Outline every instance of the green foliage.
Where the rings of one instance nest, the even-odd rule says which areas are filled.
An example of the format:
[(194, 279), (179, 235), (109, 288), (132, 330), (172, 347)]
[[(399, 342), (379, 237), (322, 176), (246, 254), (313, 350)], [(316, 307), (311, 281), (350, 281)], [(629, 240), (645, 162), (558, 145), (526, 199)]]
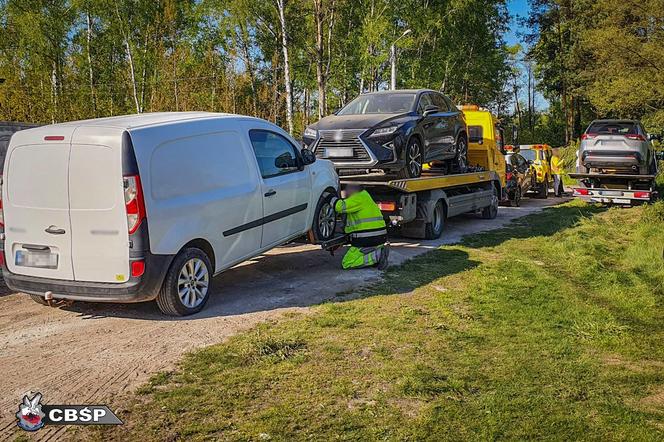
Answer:
[[(255, 115), (285, 126), (284, 55), (282, 51), (278, 4), (275, 0), (5, 0), (0, 1), (0, 77), (7, 80), (0, 88), (0, 119), (47, 122), (151, 111), (198, 110), (221, 111)], [(429, 87), (443, 90), (457, 101), (490, 105), (496, 102), (504, 85), (506, 68), (502, 38), (507, 16), (504, 0), (430, 0), (424, 3), (414, 0), (287, 0), (284, 7), (296, 134), (318, 117), (319, 95), (324, 92), (321, 114), (332, 112), (363, 91), (387, 88), (390, 78), (390, 45), (407, 30), (412, 31), (398, 42), (398, 87)], [(321, 18), (319, 31), (316, 10)]]

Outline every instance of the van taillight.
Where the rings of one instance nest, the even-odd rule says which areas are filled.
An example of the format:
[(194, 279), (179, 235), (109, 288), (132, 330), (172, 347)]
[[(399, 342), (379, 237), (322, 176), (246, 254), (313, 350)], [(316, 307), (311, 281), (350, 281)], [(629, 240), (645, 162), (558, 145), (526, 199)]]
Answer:
[(124, 193), (126, 208), (128, 231), (129, 235), (135, 233), (138, 228), (145, 217), (145, 207), (140, 179), (138, 175), (124, 176)]
[(597, 135), (594, 133), (586, 133), (581, 135), (581, 140), (591, 139), (595, 137)]
[(641, 141), (646, 141), (646, 139), (643, 135), (637, 134), (628, 134), (624, 136), (629, 139)]
[(0, 231), (4, 231), (4, 213), (2, 197), (3, 177), (4, 176), (0, 175)]

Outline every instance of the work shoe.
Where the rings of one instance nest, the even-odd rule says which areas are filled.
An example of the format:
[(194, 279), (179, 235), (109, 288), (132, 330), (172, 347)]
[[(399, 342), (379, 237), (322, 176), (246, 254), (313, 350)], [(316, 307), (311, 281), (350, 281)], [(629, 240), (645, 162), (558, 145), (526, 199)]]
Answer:
[(390, 247), (389, 244), (385, 244), (380, 250), (380, 256), (379, 260), (377, 264), (377, 269), (380, 270), (385, 270), (388, 266), (388, 260)]

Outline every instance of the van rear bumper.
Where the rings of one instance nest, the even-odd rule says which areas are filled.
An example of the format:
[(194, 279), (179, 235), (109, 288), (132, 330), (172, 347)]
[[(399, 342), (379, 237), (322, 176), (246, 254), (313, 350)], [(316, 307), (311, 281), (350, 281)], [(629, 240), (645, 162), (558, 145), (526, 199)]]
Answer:
[(78, 281), (70, 281), (29, 276), (15, 274), (10, 272), (5, 264), (2, 268), (3, 278), (8, 287), (12, 290), (29, 294), (44, 296), (45, 292), (52, 292), (54, 298), (90, 302), (131, 303), (149, 301), (156, 298), (174, 255), (153, 255), (149, 254), (145, 259), (146, 268), (144, 274), (140, 277), (131, 279), (124, 283), (102, 283)]

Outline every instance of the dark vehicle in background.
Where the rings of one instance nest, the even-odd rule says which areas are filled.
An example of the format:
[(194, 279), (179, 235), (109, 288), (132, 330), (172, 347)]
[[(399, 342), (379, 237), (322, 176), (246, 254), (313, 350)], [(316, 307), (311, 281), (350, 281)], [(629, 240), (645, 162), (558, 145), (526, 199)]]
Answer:
[(459, 171), (465, 171), (468, 163), (468, 139), (464, 117), (448, 97), (436, 91), (423, 89), (412, 90), (382, 91), (360, 95), (339, 111), (306, 128), (303, 137), (304, 143), (320, 158), (331, 160), (340, 174), (363, 173), (374, 170), (381, 170), (387, 173), (395, 173), (401, 178), (413, 178), (421, 176), (423, 164), (436, 160), (453, 162)]
[(532, 167), (532, 160), (528, 160), (518, 152), (511, 152), (506, 154), (505, 158), (506, 162), (506, 183), (508, 198), (511, 204), (518, 207), (522, 196), (533, 188), (535, 179)]
[(653, 147), (650, 141), (652, 137), (647, 134), (638, 120), (594, 120), (582, 136), (579, 151), (579, 173), (588, 173), (597, 171), (601, 173), (608, 172), (645, 175), (653, 174), (656, 169), (656, 160)]
[(11, 136), (17, 131), (31, 128), (39, 126), (38, 124), (4, 121), (0, 121), (0, 175), (2, 175), (2, 170), (4, 166), (5, 155), (8, 147)]

